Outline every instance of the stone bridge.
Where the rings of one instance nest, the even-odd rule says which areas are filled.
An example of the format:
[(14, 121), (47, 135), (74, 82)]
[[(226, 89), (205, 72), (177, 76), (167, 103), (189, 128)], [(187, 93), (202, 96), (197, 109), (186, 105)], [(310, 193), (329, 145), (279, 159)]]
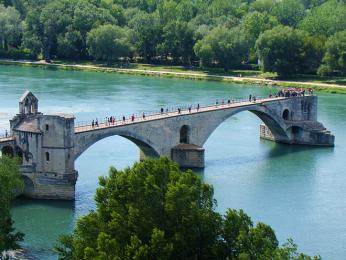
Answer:
[(334, 137), (322, 124), (317, 121), (317, 96), (312, 95), (296, 97), (280, 97), (261, 99), (253, 101), (232, 102), (228, 103), (160, 113), (111, 122), (102, 122), (97, 125), (74, 126), (74, 116), (65, 114), (47, 115), (38, 112), (38, 99), (28, 90), (21, 98), (19, 104), (19, 113), (10, 122), (10, 134), (0, 139), (0, 148), (3, 154), (22, 158), (21, 171), (24, 177), (25, 185), (24, 195), (34, 198), (55, 199), (74, 199), (75, 193), (75, 185), (78, 175), (74, 165), (75, 160), (92, 145), (102, 139), (114, 135), (118, 135), (128, 139), (137, 145), (140, 150), (140, 158), (166, 156), (175, 161), (182, 167), (204, 167), (204, 152), (203, 145), (216, 128), (224, 121), (230, 117), (242, 111), (250, 111), (259, 117), (263, 122), (260, 128), (260, 137), (277, 142), (291, 144), (329, 146), (334, 146)]

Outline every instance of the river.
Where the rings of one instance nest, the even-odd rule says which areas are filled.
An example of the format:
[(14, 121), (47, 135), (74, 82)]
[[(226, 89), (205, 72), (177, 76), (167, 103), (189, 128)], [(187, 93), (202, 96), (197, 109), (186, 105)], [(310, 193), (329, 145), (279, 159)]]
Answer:
[[(223, 213), (229, 208), (244, 209), (252, 218), (254, 222), (262, 221), (272, 226), (281, 244), (288, 238), (293, 238), (300, 250), (308, 254), (319, 254), (325, 259), (344, 259), (346, 255), (346, 169), (345, 165), (346, 145), (346, 95), (328, 94), (319, 93), (318, 119), (336, 136), (335, 148), (316, 148), (276, 144), (259, 138), (259, 119), (249, 112), (243, 112), (232, 117), (219, 126), (205, 144), (206, 154), (206, 168), (196, 173), (207, 182), (214, 186), (219, 212)], [(184, 104), (209, 103), (229, 97), (247, 97), (250, 93), (259, 96), (267, 95), (271, 89), (267, 87), (249, 86), (216, 82), (157, 78), (90, 72), (51, 70), (10, 66), (0, 66), (0, 133), (9, 127), (8, 120), (18, 112), (18, 99), (27, 88), (39, 98), (39, 110), (44, 113), (64, 112), (75, 113), (77, 123), (112, 115), (119, 116), (140, 112), (158, 111), (161, 106), (168, 107)], [(98, 176), (107, 174), (110, 164), (120, 169), (133, 164), (139, 157), (138, 148), (131, 142), (121, 137), (113, 136), (100, 141), (91, 147), (77, 159), (76, 165), (79, 175), (76, 188), (76, 202), (37, 201), (21, 199), (14, 202), (12, 212), (16, 227), (26, 234), (23, 245), (29, 257), (36, 259), (57, 259), (51, 250), (60, 234), (72, 232), (76, 218), (95, 208), (93, 199), (98, 183)]]

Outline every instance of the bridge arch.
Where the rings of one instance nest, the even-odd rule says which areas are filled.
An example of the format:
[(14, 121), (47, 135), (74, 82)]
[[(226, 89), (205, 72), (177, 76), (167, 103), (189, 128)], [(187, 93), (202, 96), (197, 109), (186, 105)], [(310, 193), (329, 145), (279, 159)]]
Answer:
[(33, 193), (34, 189), (34, 184), (32, 180), (32, 179), (25, 175), (21, 175), (23, 176), (24, 188), (23, 193), (21, 194), (28, 196)]
[(14, 157), (15, 153), (13, 147), (9, 145), (6, 145), (2, 147), (1, 150), (1, 154), (9, 157)]
[(286, 124), (281, 116), (267, 108), (263, 106), (258, 105), (254, 105), (250, 107), (243, 107), (234, 109), (224, 110), (219, 111), (219, 115), (214, 117), (218, 119), (211, 121), (214, 123), (209, 126), (207, 131), (199, 142), (194, 143), (200, 146), (203, 146), (213, 132), (226, 120), (234, 115), (244, 111), (248, 111), (256, 115), (270, 130), (274, 137), (276, 141), (281, 142), (286, 142), (290, 139)]
[(91, 146), (99, 141), (108, 137), (115, 136), (120, 136), (125, 138), (129, 140), (135, 144), (140, 149), (141, 153), (141, 157), (159, 157), (159, 152), (155, 149), (153, 144), (146, 138), (138, 135), (134, 133), (127, 131), (126, 132), (120, 131), (113, 131), (115, 132), (109, 131), (111, 132), (104, 132), (97, 134), (89, 134), (88, 133), (77, 134), (75, 138), (75, 160), (85, 151)]

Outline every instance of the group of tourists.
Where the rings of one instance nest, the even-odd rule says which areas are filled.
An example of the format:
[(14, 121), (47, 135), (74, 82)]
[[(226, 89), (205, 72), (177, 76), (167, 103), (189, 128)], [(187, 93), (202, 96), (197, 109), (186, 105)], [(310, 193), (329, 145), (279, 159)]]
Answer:
[(94, 128), (95, 127), (99, 127), (98, 119), (94, 120), (92, 120), (92, 127)]
[(248, 101), (251, 102), (251, 101), (256, 102), (257, 99), (255, 95), (251, 95), (250, 93)]
[(106, 117), (106, 122), (105, 120), (106, 124), (107, 125), (115, 125), (115, 121), (116, 122), (115, 116), (109, 116), (111, 117)]
[[(287, 89), (283, 89), (279, 90), (276, 96), (277, 97), (298, 97), (305, 96), (305, 92), (306, 90), (302, 88), (291, 88)], [(311, 96), (313, 93), (313, 89), (309, 88), (308, 91), (308, 92)]]
[[(216, 100), (215, 105), (217, 108), (221, 103), (221, 106), (224, 106), (226, 103), (224, 99), (222, 99), (220, 103), (218, 102), (220, 101)], [(231, 105), (230, 104), (235, 102), (235, 101), (233, 98), (232, 100), (230, 99), (227, 100), (227, 105)]]

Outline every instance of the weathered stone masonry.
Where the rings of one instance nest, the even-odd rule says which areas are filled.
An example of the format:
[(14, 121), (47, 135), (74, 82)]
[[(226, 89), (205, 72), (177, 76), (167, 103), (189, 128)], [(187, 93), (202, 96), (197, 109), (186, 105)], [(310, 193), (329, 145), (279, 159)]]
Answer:
[(140, 149), (140, 158), (163, 156), (170, 158), (184, 167), (204, 167), (204, 150), (203, 145), (216, 128), (224, 121), (235, 114), (246, 110), (256, 114), (264, 123), (260, 128), (260, 137), (282, 143), (311, 145), (334, 146), (334, 137), (322, 124), (317, 121), (317, 96), (311, 96), (288, 98), (277, 98), (248, 102), (236, 103), (229, 105), (205, 107), (198, 110), (194, 109), (191, 113), (184, 111), (180, 114), (175, 112), (149, 117), (145, 120), (137, 120), (133, 122), (119, 123), (115, 125), (102, 125), (95, 127), (88, 126), (82, 128), (74, 126), (74, 116), (65, 114), (45, 115), (38, 111), (38, 99), (28, 90), (21, 98), (19, 104), (19, 113), (10, 122), (11, 133), (8, 137), (0, 139), (0, 148), (2, 152), (22, 158), (21, 170), (25, 181), (25, 188), (24, 195), (34, 198), (72, 200), (75, 196), (75, 185), (78, 175), (74, 165), (75, 160), (92, 145), (98, 141), (109, 136), (117, 135), (125, 137), (136, 144)]

